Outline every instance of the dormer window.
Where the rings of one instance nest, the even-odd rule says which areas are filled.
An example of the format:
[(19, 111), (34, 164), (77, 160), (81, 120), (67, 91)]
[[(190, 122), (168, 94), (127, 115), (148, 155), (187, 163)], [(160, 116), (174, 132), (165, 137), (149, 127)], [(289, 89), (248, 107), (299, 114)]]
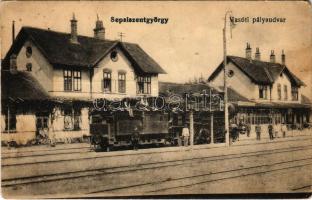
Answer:
[(267, 99), (267, 86), (265, 85), (259, 85), (259, 98), (262, 99)]

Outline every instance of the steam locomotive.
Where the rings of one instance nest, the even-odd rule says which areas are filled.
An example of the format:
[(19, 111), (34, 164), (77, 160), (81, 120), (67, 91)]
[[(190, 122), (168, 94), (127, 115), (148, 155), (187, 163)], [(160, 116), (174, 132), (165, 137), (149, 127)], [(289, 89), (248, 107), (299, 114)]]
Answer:
[[(117, 112), (102, 112), (92, 115), (90, 128), (91, 136), (91, 143), (95, 150), (104, 150), (109, 151), (115, 147), (124, 147), (132, 145), (131, 138), (134, 133), (138, 132), (139, 138), (139, 145), (147, 145), (151, 144), (158, 145), (177, 145), (181, 144), (181, 134), (184, 124), (189, 124), (189, 118), (187, 113), (181, 113), (158, 111), (134, 111), (130, 114), (126, 111), (119, 111)], [(218, 143), (224, 142), (224, 138), (225, 138), (223, 129), (224, 119), (221, 111), (214, 114), (213, 129), (214, 135), (211, 137), (211, 113), (207, 112), (194, 112), (194, 137), (195, 145), (197, 142), (198, 134), (202, 128), (207, 129), (209, 133), (207, 143), (211, 142), (211, 138), (213, 138), (213, 142)]]

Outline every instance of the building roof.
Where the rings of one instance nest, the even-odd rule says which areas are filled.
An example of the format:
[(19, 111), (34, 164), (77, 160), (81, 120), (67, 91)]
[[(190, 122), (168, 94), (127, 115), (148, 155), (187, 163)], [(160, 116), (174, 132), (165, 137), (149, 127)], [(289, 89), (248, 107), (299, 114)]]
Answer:
[(181, 83), (163, 82), (159, 82), (159, 93), (162, 94), (170, 94), (172, 93), (177, 94), (192, 93), (199, 93), (204, 91), (209, 92), (210, 89), (213, 89), (206, 84), (202, 83), (193, 84), (187, 83)]
[(15, 75), (7, 71), (1, 71), (1, 96), (2, 100), (18, 101), (37, 100), (49, 100), (50, 96), (40, 84), (37, 80), (37, 79), (32, 76), (31, 73), (24, 71), (17, 71)]
[(311, 105), (299, 103), (277, 102), (257, 102), (259, 103), (254, 103), (256, 104), (252, 107), (265, 108), (288, 108), (286, 109), (291, 108), (311, 108)]
[(301, 102), (302, 104), (311, 105), (312, 107), (312, 103), (311, 99), (310, 99), (306, 96), (305, 95), (301, 95)]
[[(274, 82), (282, 72), (286, 73), (290, 79), (290, 80), (294, 85), (301, 86), (305, 85), (301, 80), (288, 70), (287, 66), (286, 66), (279, 63), (274, 63), (262, 61), (254, 60), (248, 60), (250, 59), (234, 56), (228, 56), (227, 59), (228, 62), (231, 62), (236, 66), (247, 76), (255, 83), (258, 84), (270, 85), (274, 83)], [(223, 68), (223, 63), (221, 63), (217, 68), (210, 76), (207, 81), (212, 81), (221, 71)]]
[[(247, 98), (243, 96), (234, 89), (232, 87), (228, 87), (228, 101), (231, 102), (236, 102), (240, 101), (245, 102), (249, 102), (251, 101)], [(218, 87), (222, 92), (223, 90), (223, 88), (225, 87)]]
[(83, 67), (95, 66), (100, 61), (113, 49), (119, 47), (129, 60), (134, 68), (139, 73), (152, 73), (156, 74), (161, 73), (166, 73), (159, 65), (156, 61), (151, 58), (139, 45), (131, 43), (117, 41), (96, 39), (96, 38), (84, 36), (78, 36), (78, 40), (79, 44), (70, 43), (70, 34), (30, 27), (22, 27), (13, 44), (7, 54), (3, 62), (4, 66), (9, 66), (9, 58), (12, 53), (17, 54), (20, 50), (27, 39), (30, 39), (52, 65), (78, 66)]
[[(223, 93), (223, 88), (221, 87), (212, 87), (207, 84), (203, 83), (192, 84), (186, 83), (177, 83), (163, 82), (159, 82), (159, 93), (163, 95), (167, 95), (171, 93), (181, 95), (185, 93), (202, 93), (205, 89), (208, 95), (210, 93), (209, 92), (212, 88), (213, 93)], [(237, 92), (232, 88), (228, 87), (228, 99), (230, 102), (243, 101), (250, 101), (245, 97), (244, 97)]]

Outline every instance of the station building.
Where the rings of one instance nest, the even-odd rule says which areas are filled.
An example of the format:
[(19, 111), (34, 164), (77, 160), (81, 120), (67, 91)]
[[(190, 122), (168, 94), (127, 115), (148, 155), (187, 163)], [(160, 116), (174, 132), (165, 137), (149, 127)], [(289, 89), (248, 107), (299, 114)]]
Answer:
[(79, 138), (85, 135), (89, 135), (89, 127), (90, 113), (93, 108), (93, 101), (100, 98), (111, 100), (140, 97), (153, 97), (158, 96), (158, 75), (165, 72), (154, 59), (149, 56), (138, 44), (105, 39), (105, 29), (101, 20), (97, 19), (93, 37), (78, 35), (78, 23), (74, 15), (70, 21), (71, 33), (65, 33), (30, 27), (22, 27), (2, 62), (2, 104), (1, 123), (2, 141), (16, 141), (23, 144), (34, 138), (42, 128), (54, 135), (56, 139), (65, 140), (69, 138)]
[[(251, 131), (255, 132), (254, 125), (260, 123), (266, 131), (268, 123), (273, 123), (279, 126), (283, 123), (287, 124), (290, 129), (301, 129), (311, 122), (311, 108), (312, 104), (308, 97), (302, 94), (302, 88), (306, 86), (294, 73), (292, 73), (286, 65), (286, 57), (283, 50), (281, 57), (281, 63), (276, 62), (275, 53), (271, 50), (270, 61), (265, 61), (261, 60), (260, 48), (256, 48), (255, 57), (252, 59), (252, 49), (247, 42), (246, 53), (246, 57), (230, 56), (227, 57), (227, 82), (229, 87), (233, 89), (246, 98), (244, 101), (229, 101), (235, 108), (235, 114), (229, 117), (236, 123), (242, 122), (251, 125)], [(208, 78), (208, 83), (217, 87), (222, 87), (224, 83), (223, 63), (222, 62)]]

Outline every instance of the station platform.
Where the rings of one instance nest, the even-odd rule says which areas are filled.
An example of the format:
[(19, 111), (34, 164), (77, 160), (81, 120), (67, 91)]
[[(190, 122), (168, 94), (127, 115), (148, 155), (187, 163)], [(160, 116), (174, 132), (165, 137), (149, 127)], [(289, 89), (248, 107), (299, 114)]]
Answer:
[[(62, 151), (66, 152), (66, 150), (80, 152), (78, 151), (84, 152), (93, 151), (89, 143), (71, 143), (69, 144), (57, 144), (54, 148), (49, 145), (38, 145), (23, 147), (14, 148), (12, 147), (1, 147), (2, 156), (5, 156), (7, 154), (17, 155), (27, 154), (31, 154), (37, 152), (43, 152), (41, 153), (52, 151)], [(257, 140), (253, 137), (249, 137), (245, 134), (240, 136), (239, 141), (232, 142), (230, 146), (244, 145), (253, 144), (260, 143), (258, 144), (279, 141), (283, 141), (292, 140), (292, 138), (297, 137), (312, 136), (312, 129), (307, 129), (303, 130), (296, 130), (288, 131), (284, 139), (281, 134), (276, 138), (274, 140), (270, 140), (267, 133), (262, 133), (261, 140)], [(229, 146), (224, 143), (212, 143), (214, 144), (193, 145), (192, 147), (188, 146), (189, 147), (174, 146), (170, 147), (166, 146), (164, 147), (150, 148), (146, 148), (140, 149), (136, 151), (132, 150), (126, 150), (106, 152), (105, 153), (110, 155), (129, 154), (151, 153), (156, 152), (164, 152), (169, 151), (167, 152), (181, 151), (181, 149), (189, 148), (194, 149), (208, 149), (213, 148), (224, 147)]]

